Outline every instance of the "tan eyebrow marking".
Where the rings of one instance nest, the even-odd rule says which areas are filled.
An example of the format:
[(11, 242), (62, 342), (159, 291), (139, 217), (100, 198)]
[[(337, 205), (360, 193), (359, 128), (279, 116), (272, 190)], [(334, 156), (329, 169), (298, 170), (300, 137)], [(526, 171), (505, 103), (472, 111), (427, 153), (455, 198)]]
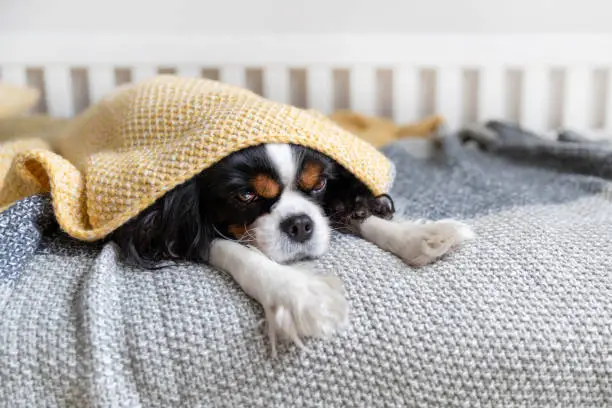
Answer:
[(235, 238), (240, 239), (245, 235), (247, 231), (247, 227), (243, 225), (233, 224), (228, 226), (228, 230)]
[(264, 198), (274, 198), (278, 196), (280, 192), (280, 185), (274, 180), (267, 175), (263, 174), (258, 174), (251, 182), (254, 190), (257, 195)]
[(319, 181), (321, 176), (322, 170), (322, 166), (319, 164), (310, 162), (305, 164), (300, 174), (298, 183), (300, 188), (306, 190), (310, 190), (314, 188)]

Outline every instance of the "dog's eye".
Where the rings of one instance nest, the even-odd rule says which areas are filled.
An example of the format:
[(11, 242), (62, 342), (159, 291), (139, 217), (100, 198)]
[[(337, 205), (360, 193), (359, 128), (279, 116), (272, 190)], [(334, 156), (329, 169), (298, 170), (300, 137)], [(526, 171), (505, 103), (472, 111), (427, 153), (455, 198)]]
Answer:
[(311, 191), (315, 193), (322, 192), (320, 191), (324, 190), (327, 184), (327, 179), (323, 177), (318, 181), (318, 182), (312, 189)]
[(249, 203), (255, 200), (257, 197), (254, 192), (247, 191), (245, 192), (238, 193), (237, 198), (239, 200), (245, 203)]

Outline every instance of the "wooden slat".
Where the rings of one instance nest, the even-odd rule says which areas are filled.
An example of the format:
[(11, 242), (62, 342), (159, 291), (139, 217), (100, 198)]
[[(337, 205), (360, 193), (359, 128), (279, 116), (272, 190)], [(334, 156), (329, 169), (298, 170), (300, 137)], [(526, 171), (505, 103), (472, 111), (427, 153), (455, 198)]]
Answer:
[(1, 68), (1, 77), (3, 82), (14, 85), (22, 86), (27, 84), (27, 67), (23, 65), (12, 65), (3, 65)]
[(307, 104), (309, 108), (317, 110), (325, 114), (331, 114), (334, 108), (333, 105), (333, 77), (332, 68), (325, 66), (310, 66), (307, 71)]
[(483, 67), (479, 70), (478, 87), (478, 116), (478, 121), (495, 120), (505, 119), (504, 110), (504, 102), (506, 99), (505, 89), (506, 89), (505, 83), (506, 79), (505, 70), (503, 66), (491, 66), (489, 67)]
[(393, 75), (393, 118), (398, 123), (409, 123), (418, 119), (419, 99), (419, 69), (412, 67), (402, 67), (394, 68)]
[(548, 131), (549, 96), (550, 86), (550, 72), (545, 66), (531, 66), (524, 69), (520, 102), (521, 109), (520, 114), (520, 120), (521, 124), (531, 130), (538, 132)]
[(462, 105), (462, 94), (463, 90), (462, 81), (462, 70), (458, 67), (443, 67), (437, 70), (436, 95), (436, 113), (440, 114), (444, 116), (450, 129), (455, 130), (459, 129), (461, 125)]
[(88, 73), (88, 79), (90, 103), (95, 103), (110, 92), (116, 87), (116, 81), (114, 67), (110, 66), (97, 65), (89, 68)]
[(202, 75), (201, 76), (202, 71), (200, 66), (195, 65), (181, 65), (177, 67), (177, 74), (182, 77), (200, 78)]
[(137, 65), (132, 68), (132, 72), (131, 81), (133, 83), (138, 83), (154, 77), (158, 72), (156, 67), (152, 65)]
[(573, 128), (577, 130), (583, 130), (589, 127), (591, 109), (594, 98), (593, 91), (593, 71), (583, 66), (578, 67), (570, 67), (566, 70), (563, 121), (563, 126)]
[(221, 67), (220, 72), (220, 81), (225, 83), (242, 87), (246, 87), (246, 75), (245, 70), (243, 67), (236, 65), (230, 65)]
[(612, 68), (607, 70), (607, 83), (605, 111), (605, 128), (608, 134), (612, 137)]
[(72, 83), (71, 72), (69, 66), (59, 65), (51, 65), (44, 68), (44, 77), (45, 89), (48, 113), (52, 116), (63, 117), (70, 117), (74, 115), (74, 105)]
[(353, 111), (367, 115), (376, 115), (377, 90), (375, 70), (369, 66), (357, 65), (350, 70), (350, 106)]
[(264, 68), (263, 71), (263, 95), (267, 98), (282, 103), (288, 103), (290, 98), (289, 83), (289, 71), (286, 67), (278, 65), (272, 65)]

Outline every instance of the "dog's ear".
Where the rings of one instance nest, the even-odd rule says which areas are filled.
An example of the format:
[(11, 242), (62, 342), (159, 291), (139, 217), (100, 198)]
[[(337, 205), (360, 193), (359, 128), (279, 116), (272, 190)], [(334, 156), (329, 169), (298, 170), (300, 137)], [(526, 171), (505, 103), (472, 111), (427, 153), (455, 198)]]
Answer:
[(364, 220), (368, 217), (374, 215), (381, 218), (390, 219), (393, 215), (395, 211), (393, 201), (389, 195), (383, 195), (375, 197), (365, 185), (349, 172), (342, 168), (338, 174), (330, 183), (325, 197), (324, 208), (326, 213), (333, 225), (341, 230), (346, 229), (352, 231), (355, 223)]
[(208, 259), (210, 245), (215, 236), (212, 225), (206, 218), (206, 213), (201, 207), (200, 193), (196, 179), (192, 179), (169, 192), (144, 211), (117, 230), (113, 235), (113, 239), (120, 248), (124, 261), (137, 266), (152, 268), (160, 261), (166, 259), (177, 259), (203, 262)]

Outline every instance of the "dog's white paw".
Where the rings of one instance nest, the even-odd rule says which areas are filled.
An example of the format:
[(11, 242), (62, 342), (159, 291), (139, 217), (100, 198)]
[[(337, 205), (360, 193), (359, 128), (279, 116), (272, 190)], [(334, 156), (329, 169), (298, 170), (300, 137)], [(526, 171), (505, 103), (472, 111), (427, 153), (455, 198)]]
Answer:
[(398, 234), (396, 234), (395, 253), (407, 263), (416, 266), (422, 266), (430, 263), (438, 259), (456, 247), (463, 242), (474, 238), (475, 234), (468, 225), (458, 221), (447, 219), (449, 220), (432, 221), (420, 220), (417, 222), (404, 222), (399, 224), (400, 229)]
[(293, 340), (298, 345), (303, 347), (301, 337), (312, 337), (325, 338), (342, 328), (348, 321), (348, 303), (345, 297), (341, 281), (334, 276), (325, 276), (317, 275), (289, 266), (279, 266), (284, 269), (282, 283), (270, 291), (268, 298), (264, 305), (270, 338), (274, 355), (277, 335)]

